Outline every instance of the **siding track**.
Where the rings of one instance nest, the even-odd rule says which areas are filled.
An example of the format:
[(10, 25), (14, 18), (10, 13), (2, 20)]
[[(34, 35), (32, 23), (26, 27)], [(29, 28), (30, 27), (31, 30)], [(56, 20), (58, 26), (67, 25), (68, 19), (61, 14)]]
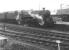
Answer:
[(68, 48), (69, 50), (69, 33), (65, 32), (63, 32), (52, 30), (47, 30), (49, 29), (45, 30), (47, 29), (42, 29), (29, 27), (25, 27), (17, 25), (6, 24), (8, 25), (6, 25), (6, 30), (4, 32), (2, 29), (0, 34), (11, 37), (17, 39), (21, 40), (22, 41), (28, 42), (29, 43), (36, 44), (44, 46), (48, 46), (57, 47), (57, 45), (56, 40), (60, 40), (62, 43), (59, 45), (63, 48)]

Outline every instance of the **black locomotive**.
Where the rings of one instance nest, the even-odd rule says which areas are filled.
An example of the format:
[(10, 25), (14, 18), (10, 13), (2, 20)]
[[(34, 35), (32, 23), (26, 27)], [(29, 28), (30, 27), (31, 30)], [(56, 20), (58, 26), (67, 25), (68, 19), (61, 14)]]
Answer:
[[(44, 13), (44, 10), (43, 12), (41, 11), (37, 14), (32, 14), (32, 12), (27, 12), (26, 14), (22, 13), (24, 14), (18, 14), (19, 17), (18, 18), (17, 22), (19, 23), (17, 24), (21, 24), (29, 26), (54, 26), (55, 22), (54, 23), (52, 16), (51, 18), (50, 13), (47, 9)], [(19, 16), (19, 15), (20, 15), (21, 16)]]

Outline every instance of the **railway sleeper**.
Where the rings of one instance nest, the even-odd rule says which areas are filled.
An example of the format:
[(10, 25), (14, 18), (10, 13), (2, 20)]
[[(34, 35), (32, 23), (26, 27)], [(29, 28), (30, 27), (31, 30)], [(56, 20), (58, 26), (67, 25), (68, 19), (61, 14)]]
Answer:
[[(53, 39), (55, 39), (55, 40), (58, 39), (58, 37), (54, 37), (54, 38), (53, 37), (47, 36), (45, 38), (51, 38), (51, 39), (53, 38)], [(11, 35), (15, 35), (15, 36), (22, 36), (22, 35), (19, 35), (19, 34), (17, 35), (17, 34), (11, 34)], [(68, 39), (65, 39), (63, 38), (63, 40), (68, 40)], [(59, 38), (59, 40), (62, 39), (62, 38)], [(24, 35), (25, 37), (29, 35), (26, 35), (26, 36)], [(39, 36), (36, 39), (38, 39)], [(55, 38), (57, 38), (55, 39)], [(32, 37), (31, 38), (32, 38)], [(35, 37), (34, 37), (35, 38)]]
[[(41, 33), (42, 34), (35, 33), (34, 34), (41, 36), (39, 35), (44, 35)], [(69, 39), (69, 36), (65, 36), (59, 35), (58, 36), (64, 37), (68, 37)], [(24, 33), (27, 33), (25, 30)], [(55, 35), (57, 36), (57, 34)], [(50, 36), (49, 34), (48, 36)], [(29, 32), (28, 31), (28, 33), (29, 33)], [(54, 35), (53, 34), (53, 36), (54, 36)]]
[[(42, 36), (42, 34), (37, 35), (39, 34), (38, 33), (35, 35)], [(36, 34), (31, 34), (34, 35)], [(23, 34), (24, 34), (24, 33), (23, 32)], [(25, 32), (25, 34), (26, 34), (26, 33)], [(49, 35), (48, 34), (48, 36), (49, 36)], [(53, 35), (53, 37), (54, 37), (54, 36)], [(61, 37), (62, 37), (62, 36), (61, 35)], [(61, 39), (61, 38), (60, 37), (60, 39)]]
[[(48, 33), (50, 34), (46, 33), (47, 34), (53, 36), (51, 35), (55, 36), (60, 37), (58, 36), (65, 37), (69, 38), (69, 36), (65, 34), (63, 35), (64, 34), (60, 35), (59, 33), (55, 34), (54, 32), (54, 34)], [(28, 31), (23, 31), (26, 33)], [(44, 34), (42, 33), (41, 33), (42, 35)], [(38, 32), (37, 34), (39, 34)]]
[(51, 36), (58, 36), (56, 37), (62, 36), (60, 37), (65, 37), (69, 38), (69, 35), (67, 34), (63, 34), (56, 33), (52, 34), (48, 34)]
[[(62, 40), (69, 40), (69, 39), (61, 38), (61, 37), (59, 39), (62, 39)], [(52, 37), (51, 38), (54, 38), (54, 39), (57, 38), (58, 39), (58, 37), (54, 37), (54, 36)], [(45, 36), (47, 38), (48, 36)], [(14, 35), (14, 34), (11, 34)], [(17, 34), (16, 35), (17, 35)], [(40, 35), (41, 36), (41, 35)], [(49, 38), (50, 38), (50, 37)]]
[[(8, 34), (6, 34), (8, 36), (10, 35), (10, 36), (13, 36), (13, 37), (19, 37), (20, 35), (16, 35), (16, 34), (14, 34), (12, 35), (10, 34), (8, 35)], [(40, 40), (45, 40), (45, 41), (49, 41), (52, 42), (51, 39), (44, 39), (44, 38), (41, 38)], [(28, 36), (24, 36), (24, 37), (28, 37)], [(38, 38), (35, 38), (35, 39), (38, 39)], [(67, 42), (66, 44), (68, 44)], [(14, 36), (13, 35), (14, 35)], [(32, 38), (32, 37), (31, 37)], [(64, 44), (65, 44), (65, 43)]]
[[(5, 34), (8, 36), (15, 37), (17, 36), (15, 36), (11, 35), (13, 36)], [(39, 44), (41, 43), (39, 42), (38, 42)], [(23, 38), (22, 37), (22, 39), (23, 39)], [(25, 39), (24, 38), (24, 40), (25, 40)], [(28, 40), (28, 39), (27, 38), (27, 40)], [(38, 39), (37, 38), (37, 40), (38, 40)], [(30, 39), (30, 41), (31, 41), (31, 40)], [(36, 42), (35, 41), (35, 43), (36, 43)]]
[(44, 38), (50, 38), (56, 40), (58, 40), (69, 41), (69, 39), (60, 37), (50, 36), (45, 36), (32, 34), (23, 34), (23, 36), (30, 36), (35, 37), (39, 38), (37, 37)]
[[(35, 39), (45, 41), (47, 41), (55, 43), (56, 40), (50, 39), (38, 38), (27, 36), (23, 36), (25, 37)], [(65, 42), (63, 43), (69, 45), (68, 42)]]
[[(28, 40), (29, 42), (37, 44), (41, 44), (42, 46), (42, 44), (46, 46), (53, 46), (57, 47), (57, 44), (56, 44), (49, 42), (45, 42), (41, 41), (43, 42), (36, 40), (37, 41)], [(69, 46), (64, 46), (67, 47)], [(34, 38), (34, 40), (35, 40), (35, 39)]]

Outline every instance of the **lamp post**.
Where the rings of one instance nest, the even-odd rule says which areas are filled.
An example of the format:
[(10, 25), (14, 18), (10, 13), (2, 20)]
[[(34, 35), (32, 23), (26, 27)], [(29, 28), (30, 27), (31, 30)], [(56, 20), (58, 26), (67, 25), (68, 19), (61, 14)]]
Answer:
[(58, 45), (58, 50), (60, 50), (60, 45), (61, 41), (60, 40), (56, 40), (56, 42)]

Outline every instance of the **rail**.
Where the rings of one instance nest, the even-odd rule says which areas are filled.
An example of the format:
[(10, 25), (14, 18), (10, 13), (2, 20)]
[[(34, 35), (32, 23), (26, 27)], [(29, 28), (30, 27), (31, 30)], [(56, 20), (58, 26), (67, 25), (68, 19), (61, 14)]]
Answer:
[(27, 27), (16, 25), (10, 24), (6, 24), (5, 26), (5, 30), (3, 25), (0, 25), (1, 28), (2, 26), (2, 29), (0, 29), (1, 33), (0, 31), (0, 34), (14, 38), (18, 40), (24, 41), (30, 43), (36, 44), (44, 46), (48, 46), (57, 47), (58, 46), (56, 42), (56, 40), (59, 40), (63, 43), (60, 43), (60, 46), (63, 48), (69, 48), (69, 34), (64, 32), (53, 31), (42, 29), (37, 28)]

